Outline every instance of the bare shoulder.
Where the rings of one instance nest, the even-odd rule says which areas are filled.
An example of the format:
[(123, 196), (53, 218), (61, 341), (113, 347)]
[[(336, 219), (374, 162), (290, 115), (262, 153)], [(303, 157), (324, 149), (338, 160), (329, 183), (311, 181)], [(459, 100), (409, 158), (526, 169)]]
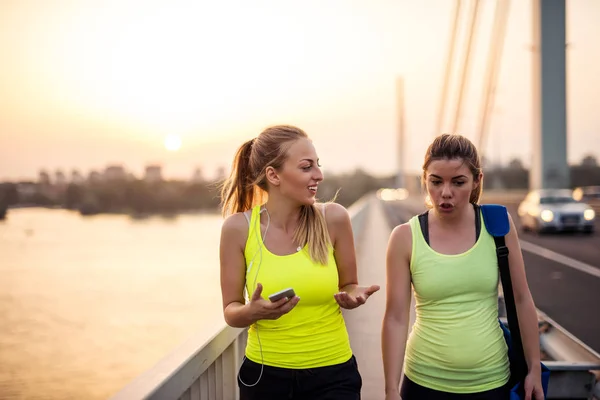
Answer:
[(222, 238), (229, 240), (242, 245), (246, 242), (248, 234), (248, 222), (245, 216), (241, 212), (230, 215), (226, 218), (222, 225), (221, 232)]
[(392, 268), (399, 265), (410, 265), (412, 254), (412, 232), (410, 224), (409, 222), (396, 226), (391, 232), (387, 247), (387, 258), (388, 268)]
[(514, 227), (514, 220), (510, 212), (507, 209), (507, 213), (509, 221), (511, 228)]
[(510, 212), (507, 211), (508, 218), (509, 222), (509, 232), (507, 236), (518, 238), (518, 235), (515, 223), (514, 224), (514, 220), (511, 215)]
[(325, 219), (327, 227), (332, 243), (336, 243), (340, 238), (344, 241), (352, 236), (353, 229), (349, 213), (345, 207), (337, 203), (324, 203), (317, 206), (320, 212), (324, 212)]
[(325, 218), (328, 224), (336, 224), (350, 220), (349, 212), (345, 207), (340, 204), (336, 203), (325, 203), (317, 206), (320, 210), (320, 211), (325, 213)]
[(389, 244), (397, 248), (406, 249), (406, 248), (411, 249), (412, 247), (412, 232), (411, 227), (409, 222), (395, 226), (390, 235)]

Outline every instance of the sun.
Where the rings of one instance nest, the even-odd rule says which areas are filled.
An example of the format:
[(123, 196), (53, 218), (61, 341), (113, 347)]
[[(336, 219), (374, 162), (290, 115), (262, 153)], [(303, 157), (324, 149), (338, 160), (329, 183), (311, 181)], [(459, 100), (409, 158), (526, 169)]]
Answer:
[(181, 139), (178, 135), (170, 134), (165, 137), (164, 141), (164, 145), (167, 151), (175, 151), (179, 150), (182, 144), (182, 140)]

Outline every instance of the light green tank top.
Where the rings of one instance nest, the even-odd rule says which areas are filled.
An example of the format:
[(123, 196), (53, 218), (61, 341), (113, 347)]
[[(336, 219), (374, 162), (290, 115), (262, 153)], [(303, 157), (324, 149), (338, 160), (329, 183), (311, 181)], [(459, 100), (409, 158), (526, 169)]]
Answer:
[(293, 310), (276, 320), (259, 320), (249, 328), (246, 352), (246, 357), (255, 362), (271, 366), (294, 369), (311, 368), (338, 364), (348, 361), (352, 355), (346, 326), (339, 306), (333, 297), (338, 291), (339, 280), (337, 267), (331, 245), (327, 265), (316, 263), (311, 260), (306, 247), (300, 251), (291, 255), (279, 256), (272, 253), (264, 246), (260, 232), (260, 205), (253, 208), (250, 220), (248, 238), (245, 248), (245, 256), (247, 268), (246, 277), (248, 292), (253, 293), (256, 282), (263, 285), (262, 295), (266, 299), (268, 295), (292, 286), (300, 300)]
[(408, 339), (403, 372), (415, 383), (435, 390), (457, 393), (474, 393), (493, 389), (504, 385), (508, 380), (510, 374), (505, 340), (498, 322), (498, 283), (499, 273), (493, 237), (488, 233), (482, 220), (480, 235), (475, 245), (466, 252), (456, 255), (444, 255), (436, 252), (428, 244), (423, 236), (417, 215), (409, 221), (412, 233), (412, 251), (410, 268), (416, 306), (416, 320)]

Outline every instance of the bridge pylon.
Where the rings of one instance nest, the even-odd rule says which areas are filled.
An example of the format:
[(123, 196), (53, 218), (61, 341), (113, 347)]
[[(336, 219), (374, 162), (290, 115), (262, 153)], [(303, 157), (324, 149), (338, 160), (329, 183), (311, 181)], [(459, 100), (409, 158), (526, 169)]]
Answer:
[(567, 161), (566, 70), (566, 25), (565, 0), (533, 0), (532, 16), (533, 36), (533, 82), (532, 135), (533, 139), (532, 148), (532, 162), (530, 170), (530, 189), (568, 188), (570, 184), (569, 168)]

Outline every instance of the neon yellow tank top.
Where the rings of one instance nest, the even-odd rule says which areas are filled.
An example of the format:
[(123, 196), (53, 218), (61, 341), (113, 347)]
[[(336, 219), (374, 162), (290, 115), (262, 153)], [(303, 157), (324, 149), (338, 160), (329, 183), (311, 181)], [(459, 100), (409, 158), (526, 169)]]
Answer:
[(488, 233), (482, 219), (480, 235), (475, 245), (466, 252), (456, 255), (443, 255), (433, 250), (424, 239), (417, 215), (409, 221), (412, 233), (412, 251), (410, 268), (416, 306), (416, 319), (408, 339), (404, 364), (405, 374), (417, 384), (436, 390), (457, 393), (474, 393), (493, 389), (504, 385), (508, 380), (510, 374), (505, 340), (498, 322), (498, 281), (499, 273), (493, 237)]
[(330, 247), (328, 265), (317, 264), (311, 260), (306, 248), (294, 254), (283, 256), (274, 255), (264, 246), (260, 232), (260, 205), (253, 208), (249, 226), (249, 233), (244, 252), (247, 266), (246, 280), (249, 297), (253, 292), (257, 282), (263, 285), (263, 297), (289, 287), (293, 288), (300, 300), (294, 309), (277, 320), (260, 320), (250, 326), (245, 354), (252, 361), (271, 366), (294, 369), (299, 369), (333, 365), (347, 361), (352, 355), (345, 323), (339, 306), (333, 296), (339, 291), (337, 266), (333, 254), (333, 248)]

